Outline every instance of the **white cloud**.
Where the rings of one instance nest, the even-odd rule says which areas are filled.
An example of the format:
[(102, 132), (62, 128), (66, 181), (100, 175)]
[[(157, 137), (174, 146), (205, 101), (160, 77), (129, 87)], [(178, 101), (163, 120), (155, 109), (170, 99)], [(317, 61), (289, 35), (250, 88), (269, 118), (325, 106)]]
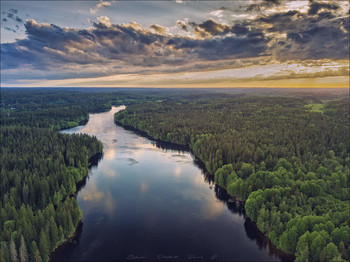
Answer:
[(217, 10), (209, 12), (209, 14), (216, 17), (221, 18), (223, 17), (223, 10)]
[(94, 14), (100, 9), (104, 7), (111, 6), (111, 3), (106, 1), (105, 3), (103, 0), (100, 0), (96, 5), (95, 7), (90, 9), (90, 13)]
[(112, 24), (109, 18), (105, 16), (101, 16), (96, 19), (99, 21), (99, 22), (107, 27), (110, 27)]

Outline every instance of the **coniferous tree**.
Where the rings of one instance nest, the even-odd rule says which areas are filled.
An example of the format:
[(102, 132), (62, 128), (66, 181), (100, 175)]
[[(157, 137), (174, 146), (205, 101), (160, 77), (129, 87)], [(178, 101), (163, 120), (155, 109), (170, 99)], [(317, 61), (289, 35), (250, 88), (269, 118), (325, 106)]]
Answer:
[(2, 255), (5, 261), (10, 261), (11, 257), (10, 259), (10, 252), (6, 242), (2, 242), (0, 243), (1, 245), (1, 249)]
[(58, 233), (58, 229), (53, 217), (51, 215), (49, 223), (49, 231), (50, 241), (51, 245), (50, 250), (54, 250), (59, 239)]
[(36, 242), (34, 240), (31, 242), (30, 249), (30, 261), (35, 261), (35, 254), (38, 250), (39, 253), (38, 248)]
[(37, 249), (34, 254), (34, 260), (32, 261), (37, 262), (42, 262), (43, 261), (40, 255), (40, 253), (38, 249)]
[(17, 250), (15, 244), (13, 240), (13, 238), (11, 238), (10, 245), (10, 257), (12, 262), (17, 262), (18, 260), (18, 255)]
[(25, 262), (29, 261), (28, 256), (27, 248), (23, 237), (22, 234), (20, 240), (21, 242), (19, 250), (19, 257), (21, 262)]
[(48, 259), (49, 254), (50, 250), (50, 244), (46, 234), (45, 230), (42, 229), (40, 233), (39, 247), (41, 256), (43, 260), (43, 261), (47, 261)]
[(6, 262), (1, 250), (0, 251), (0, 262)]

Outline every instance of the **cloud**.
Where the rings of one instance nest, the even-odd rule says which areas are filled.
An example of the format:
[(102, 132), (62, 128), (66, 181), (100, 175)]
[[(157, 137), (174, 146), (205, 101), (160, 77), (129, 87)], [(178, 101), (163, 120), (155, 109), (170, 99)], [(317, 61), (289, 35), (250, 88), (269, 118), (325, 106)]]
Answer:
[(335, 10), (339, 9), (339, 5), (338, 5), (335, 3), (328, 3), (316, 2), (310, 1), (309, 10), (308, 9), (308, 14), (313, 15), (317, 14), (319, 11), (320, 10), (324, 9), (331, 10)]
[[(111, 24), (109, 17), (98, 17), (98, 22), (93, 22), (93, 28), (86, 30), (67, 28), (62, 28), (52, 24), (40, 24), (33, 20), (27, 20), (25, 25), (27, 37), (14, 43), (2, 45), (2, 65), (3, 69), (16, 68), (23, 64), (37, 68), (55, 68), (59, 65), (75, 64), (86, 65), (94, 65), (99, 64), (119, 66), (143, 66), (184, 65), (191, 61), (198, 61), (217, 60), (238, 57), (248, 57), (257, 56), (266, 49), (267, 42), (262, 35), (228, 36), (224, 35), (217, 39), (200, 39), (168, 35), (164, 27), (152, 24), (148, 30), (135, 22), (119, 25)], [(213, 34), (219, 33), (226, 26), (218, 24), (212, 19), (196, 25), (204, 31)]]
[[(349, 75), (349, 70), (348, 66), (341, 66), (335, 69), (330, 68), (330, 67), (323, 71), (309, 72), (296, 72), (292, 70), (284, 70), (279, 74), (269, 75), (271, 76), (258, 75), (252, 78), (251, 80), (277, 80), (290, 79), (311, 78), (329, 77), (344, 76)], [(238, 80), (242, 81), (246, 81), (249, 79), (245, 79), (244, 80), (243, 78)], [(308, 70), (303, 69), (306, 71)]]
[(255, 38), (256, 41), (257, 39), (256, 37), (264, 38), (264, 34), (263, 34), (262, 30), (252, 23), (250, 22), (238, 22), (233, 25), (228, 25), (221, 23), (219, 23), (212, 19), (210, 19), (198, 24), (193, 22), (189, 22), (189, 26), (193, 29), (194, 34), (199, 38), (211, 38), (215, 36), (222, 36), (220, 37), (231, 36), (231, 38), (233, 33), (235, 37)]
[(224, 30), (227, 29), (227, 26), (222, 24), (218, 23), (212, 19), (210, 19), (208, 20), (203, 22), (198, 25), (198, 27), (199, 27), (207, 32), (212, 35), (217, 35), (223, 33)]
[(257, 2), (259, 3), (250, 4), (246, 9), (246, 11), (250, 12), (255, 11), (261, 11), (272, 7), (277, 6), (281, 4), (281, 0), (264, 0), (262, 1)]
[(209, 12), (209, 14), (215, 16), (219, 18), (222, 18), (224, 16), (223, 13), (223, 11), (226, 9), (218, 9), (220, 10), (216, 10)]
[[(311, 2), (305, 12), (294, 10), (263, 13), (250, 18), (245, 18), (235, 22), (220, 22), (210, 19), (199, 22), (177, 20), (177, 24), (181, 29), (178, 34), (168, 28), (158, 24), (153, 24), (148, 27), (144, 27), (134, 21), (127, 24), (113, 24), (107, 16), (99, 16), (96, 21), (90, 21), (92, 26), (88, 29), (81, 29), (62, 27), (53, 24), (39, 23), (34, 20), (25, 21), (26, 38), (18, 39), (12, 43), (1, 44), (1, 58), (2, 77), (7, 80), (26, 77), (30, 79), (54, 79), (88, 77), (101, 77), (119, 74), (142, 74), (192, 72), (204, 70), (213, 70), (244, 67), (254, 64), (277, 62), (288, 62), (329, 59), (334, 60), (349, 59), (349, 15), (342, 13), (334, 6), (323, 5), (315, 11), (309, 12), (315, 2)], [(275, 6), (281, 1), (264, 1), (259, 4)]]
[(184, 38), (173, 38), (169, 40), (168, 45), (173, 46), (174, 49), (184, 51), (187, 53), (191, 53), (196, 55), (198, 59), (206, 61), (212, 61), (224, 59), (233, 59), (254, 57), (258, 57), (262, 55), (267, 48), (267, 40), (262, 36), (246, 36), (240, 37), (231, 35), (218, 38), (211, 38), (203, 40)]
[(6, 26), (4, 29), (8, 31), (16, 33), (16, 30), (13, 29)]
[(99, 21), (100, 25), (102, 25), (106, 27), (110, 27), (112, 24), (109, 18), (105, 16), (100, 16), (102, 17), (98, 17), (97, 20)]
[[(8, 8), (7, 14), (6, 12), (2, 12), (2, 14), (6, 14), (7, 17), (8, 18), (17, 22), (22, 23), (23, 21), (23, 19), (16, 15), (18, 12), (18, 10), (16, 9), (10, 8), (9, 10)], [(4, 18), (1, 20), (4, 22), (8, 21), (8, 19)]]
[(16, 9), (10, 8), (9, 11), (10, 13), (14, 14), (18, 13), (18, 9)]
[(111, 3), (106, 1), (100, 0), (96, 5), (95, 7), (90, 9), (90, 13), (93, 14), (94, 14), (100, 9), (106, 7), (111, 6)]
[(236, 23), (235, 25), (231, 27), (231, 32), (232, 32), (237, 35), (239, 36), (248, 34), (251, 31), (248, 26), (245, 25), (240, 23)]
[(182, 30), (187, 31), (187, 27), (186, 23), (180, 20), (178, 20), (177, 23), (180, 27)]
[(150, 29), (153, 29), (156, 34), (165, 35), (166, 35), (166, 28), (156, 24), (154, 24), (150, 26)]
[(256, 19), (253, 23), (255, 24), (259, 23), (269, 33), (275, 36), (275, 41), (271, 41), (271, 54), (277, 59), (282, 61), (291, 60), (316, 59), (323, 59), (327, 58), (334, 59), (339, 59), (348, 58), (349, 48), (349, 16), (339, 16), (335, 13), (328, 13), (322, 12), (312, 16), (307, 13), (303, 13), (296, 11), (285, 12), (262, 16)]

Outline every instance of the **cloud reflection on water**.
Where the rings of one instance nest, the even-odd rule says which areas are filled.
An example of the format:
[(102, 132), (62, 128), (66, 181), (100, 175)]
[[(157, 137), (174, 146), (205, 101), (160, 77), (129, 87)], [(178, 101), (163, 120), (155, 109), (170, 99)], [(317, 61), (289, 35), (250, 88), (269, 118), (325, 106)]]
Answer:
[(149, 190), (149, 186), (146, 182), (142, 181), (144, 182), (141, 182), (140, 188), (140, 192), (145, 193), (143, 192), (148, 192)]
[(107, 177), (111, 178), (115, 178), (120, 177), (117, 173), (116, 170), (109, 168), (105, 168), (104, 171), (104, 175)]
[(182, 172), (182, 170), (180, 166), (177, 166), (174, 170), (174, 175), (177, 179), (178, 178), (181, 176)]
[(79, 196), (84, 202), (88, 202), (89, 204), (89, 208), (103, 208), (104, 211), (110, 213), (110, 214), (114, 212), (117, 206), (115, 198), (114, 199), (111, 193), (112, 192), (105, 192), (99, 189), (96, 183), (90, 183), (86, 189), (80, 192)]
[(110, 160), (115, 159), (116, 153), (116, 149), (114, 148), (108, 148), (104, 150), (103, 156), (106, 160)]

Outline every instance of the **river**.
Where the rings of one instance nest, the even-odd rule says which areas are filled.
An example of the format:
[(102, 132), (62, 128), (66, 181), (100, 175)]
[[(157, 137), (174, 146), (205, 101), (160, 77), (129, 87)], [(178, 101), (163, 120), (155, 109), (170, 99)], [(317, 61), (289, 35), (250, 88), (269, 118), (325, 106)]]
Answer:
[(227, 201), (227, 195), (214, 185), (211, 178), (199, 167), (191, 153), (175, 149), (164, 145), (160, 147), (156, 143), (114, 124), (112, 115), (125, 107), (113, 107), (109, 112), (94, 114), (90, 114), (88, 124), (63, 131), (63, 133), (85, 133), (95, 136), (103, 142), (104, 148), (103, 156), (99, 163), (91, 168), (85, 184), (78, 192), (77, 201), (83, 212), (83, 218), (75, 238), (58, 249), (50, 258), (55, 261), (174, 261), (281, 261), (280, 257), (263, 236), (256, 230), (254, 225), (246, 219), (241, 207)]

